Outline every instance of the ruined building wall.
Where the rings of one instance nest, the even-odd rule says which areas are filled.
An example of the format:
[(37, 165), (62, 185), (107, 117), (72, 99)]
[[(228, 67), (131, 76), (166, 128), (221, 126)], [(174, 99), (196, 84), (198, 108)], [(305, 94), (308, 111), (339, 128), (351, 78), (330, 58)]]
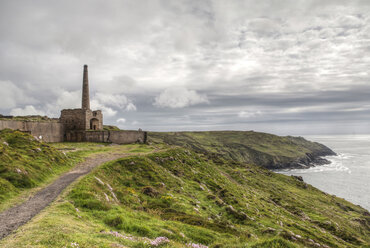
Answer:
[(85, 130), (86, 128), (86, 121), (85, 114), (86, 110), (80, 109), (65, 109), (61, 111), (61, 115), (60, 120), (65, 126), (66, 130)]
[(147, 133), (142, 131), (110, 131), (110, 134), (109, 141), (118, 144), (126, 144), (138, 142), (139, 143), (146, 143), (146, 139)]
[(62, 113), (61, 114), (60, 121), (64, 124), (67, 131), (72, 130), (88, 130), (93, 129), (98, 130), (102, 130), (103, 128), (103, 118), (101, 110), (93, 111), (85, 109), (65, 109), (60, 112)]
[(28, 132), (32, 135), (37, 137), (41, 137), (43, 141), (48, 142), (60, 142), (64, 141), (64, 125), (59, 122), (42, 122), (26, 121), (4, 120), (0, 120), (0, 130), (8, 128), (8, 129), (19, 130), (19, 131)]
[(64, 141), (77, 142), (82, 142), (86, 141), (95, 142), (110, 142), (118, 144), (141, 143), (145, 143), (146, 139), (147, 133), (140, 130), (138, 131), (103, 131), (103, 115), (101, 110), (92, 111), (90, 108), (89, 85), (88, 76), (88, 66), (84, 64), (83, 79), (82, 102), (82, 108), (76, 109), (65, 109), (61, 111), (61, 115), (58, 121), (52, 122), (41, 122), (5, 120), (4, 121), (0, 120), (0, 129), (10, 128), (11, 129), (23, 131), (31, 133), (33, 136), (42, 137), (43, 140), (47, 142), (60, 142)]
[(106, 142), (118, 144), (142, 143), (146, 143), (147, 133), (142, 131), (134, 131), (128, 130), (130, 131), (66, 131), (66, 141), (73, 142)]
[(46, 122), (24, 121), (4, 120), (0, 120), (0, 130), (5, 129), (10, 129), (28, 132), (32, 135), (37, 137), (41, 137), (43, 141), (48, 142), (61, 142), (65, 141), (72, 142), (106, 142), (119, 144), (142, 143), (146, 143), (147, 133), (143, 131), (131, 131), (133, 130), (125, 131), (83, 131), (85, 130), (77, 131), (66, 131), (64, 124), (59, 122)]
[[(101, 110), (97, 110), (95, 111), (88, 110), (87, 112), (86, 110), (86, 115), (85, 120), (86, 118), (86, 130), (99, 130), (103, 130), (103, 118)], [(95, 129), (94, 128), (95, 125)]]

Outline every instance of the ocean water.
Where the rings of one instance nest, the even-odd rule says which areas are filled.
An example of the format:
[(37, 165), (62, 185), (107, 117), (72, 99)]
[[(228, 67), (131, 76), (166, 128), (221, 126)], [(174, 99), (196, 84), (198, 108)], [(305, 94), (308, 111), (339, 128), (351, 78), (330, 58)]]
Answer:
[(330, 160), (332, 164), (318, 166), (305, 169), (282, 170), (277, 172), (288, 175), (302, 176), (304, 181), (323, 191), (345, 199), (370, 211), (370, 135), (330, 135), (324, 136), (304, 136), (306, 139), (324, 144), (336, 152), (339, 156), (328, 156), (324, 158)]

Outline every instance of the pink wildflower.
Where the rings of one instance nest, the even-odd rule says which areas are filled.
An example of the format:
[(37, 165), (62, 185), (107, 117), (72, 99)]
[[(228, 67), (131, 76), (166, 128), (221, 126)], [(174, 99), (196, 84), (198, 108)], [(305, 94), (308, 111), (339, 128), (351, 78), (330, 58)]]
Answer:
[(197, 248), (207, 248), (209, 247), (201, 244), (189, 243), (187, 245), (188, 247)]
[(170, 240), (168, 238), (164, 237), (157, 237), (156, 239), (150, 242), (150, 245), (155, 246), (159, 246), (166, 243), (170, 242)]

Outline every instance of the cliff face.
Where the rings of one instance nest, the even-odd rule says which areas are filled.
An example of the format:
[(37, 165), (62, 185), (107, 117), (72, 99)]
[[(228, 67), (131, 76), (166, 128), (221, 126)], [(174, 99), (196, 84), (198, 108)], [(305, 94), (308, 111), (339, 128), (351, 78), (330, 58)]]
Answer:
[(331, 149), (319, 143), (308, 141), (301, 137), (295, 137), (289, 136), (283, 137), (265, 133), (261, 133), (250, 131), (245, 132), (241, 131), (216, 131), (212, 132), (193, 132), (149, 133), (149, 141), (156, 142), (164, 142), (171, 145), (186, 147), (213, 157), (220, 155), (226, 159), (230, 159), (239, 162), (252, 163), (270, 169), (283, 169), (302, 168), (329, 163), (329, 161), (321, 157), (336, 154)]

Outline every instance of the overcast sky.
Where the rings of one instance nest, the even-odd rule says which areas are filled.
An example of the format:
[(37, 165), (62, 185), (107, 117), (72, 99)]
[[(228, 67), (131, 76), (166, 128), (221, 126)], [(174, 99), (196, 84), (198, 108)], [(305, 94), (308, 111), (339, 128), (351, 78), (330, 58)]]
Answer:
[(91, 108), (103, 110), (105, 124), (116, 125), (124, 129), (166, 130), (254, 130), (286, 135), (291, 134), (370, 133), (370, 1), (342, 0), (267, 0), (243, 1), (221, 0), (217, 1), (197, 0), (192, 1), (120, 0), (32, 0), (0, 0), (0, 113), (15, 115), (38, 114), (59, 117), (61, 108), (80, 108), (83, 64), (89, 64)]

